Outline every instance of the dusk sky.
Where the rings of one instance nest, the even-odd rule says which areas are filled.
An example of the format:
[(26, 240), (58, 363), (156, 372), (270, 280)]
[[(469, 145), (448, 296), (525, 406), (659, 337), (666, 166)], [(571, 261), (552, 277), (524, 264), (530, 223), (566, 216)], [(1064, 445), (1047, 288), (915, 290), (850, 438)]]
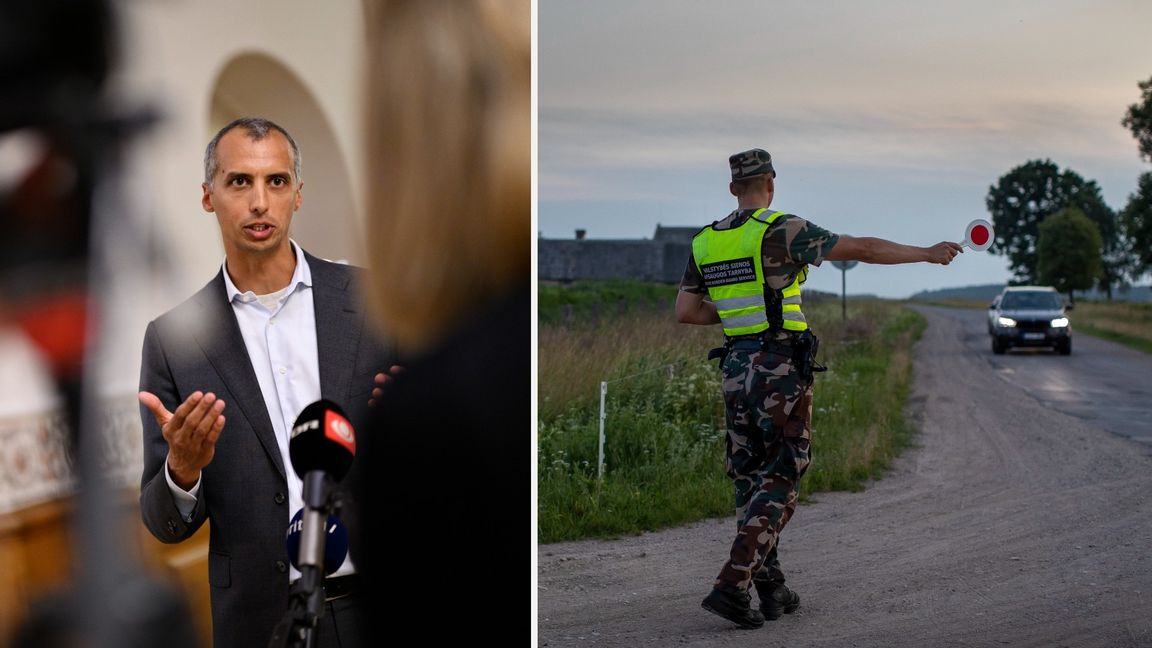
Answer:
[[(1114, 211), (1124, 207), (1140, 173), (1152, 168), (1139, 158), (1136, 141), (1120, 122), (1128, 106), (1141, 99), (1137, 83), (1152, 77), (1152, 3), (1139, 0), (1080, 1), (1062, 0), (935, 2), (859, 1), (538, 0), (538, 231), (545, 238), (571, 238), (580, 227), (592, 238), (651, 238), (656, 226), (701, 226), (727, 215), (736, 205), (727, 190), (729, 154), (757, 146), (771, 152), (778, 174), (774, 208), (801, 216), (837, 233), (885, 238), (916, 245), (961, 239), (971, 219), (988, 218), (984, 196), (999, 177), (1028, 160), (1046, 158), (1097, 183)], [(859, 266), (848, 273), (848, 290), (900, 298), (925, 289), (1003, 282), (1009, 278), (1005, 257), (968, 251), (949, 266)], [(839, 293), (841, 273), (828, 264), (810, 273), (807, 287)]]

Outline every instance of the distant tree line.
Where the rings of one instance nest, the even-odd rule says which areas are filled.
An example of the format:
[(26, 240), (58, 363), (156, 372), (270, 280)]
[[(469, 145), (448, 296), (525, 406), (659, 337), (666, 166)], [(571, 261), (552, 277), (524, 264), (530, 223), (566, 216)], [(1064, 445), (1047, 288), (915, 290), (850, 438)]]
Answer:
[[(996, 239), (992, 252), (1008, 257), (1014, 283), (1035, 283), (1051, 285), (1071, 296), (1072, 291), (1097, 288), (1111, 299), (1113, 289), (1129, 285), (1152, 270), (1152, 171), (1141, 174), (1125, 208), (1116, 212), (1103, 201), (1098, 184), (1046, 159), (1029, 161), (1011, 170), (989, 189), (985, 202), (992, 217)], [(1140, 157), (1152, 163), (1152, 81), (1138, 82), (1142, 100), (1130, 106), (1121, 121), (1137, 140)]]

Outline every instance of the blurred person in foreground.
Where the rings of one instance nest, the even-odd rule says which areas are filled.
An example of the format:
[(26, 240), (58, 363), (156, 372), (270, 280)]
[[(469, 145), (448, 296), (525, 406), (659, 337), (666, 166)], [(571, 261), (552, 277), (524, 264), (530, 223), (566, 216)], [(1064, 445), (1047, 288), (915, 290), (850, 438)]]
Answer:
[[(0, 594), (0, 645), (21, 648), (115, 646), (186, 648), (197, 640), (184, 602), (173, 586), (153, 580), (141, 564), (132, 521), (121, 497), (119, 446), (114, 402), (103, 379), (114, 360), (108, 347), (115, 338), (115, 296), (126, 275), (140, 268), (132, 263), (143, 242), (134, 235), (132, 210), (120, 201), (126, 185), (124, 161), (133, 139), (154, 123), (155, 113), (105, 85), (117, 68), (121, 30), (115, 6), (104, 0), (0, 0), (0, 263), (0, 388), (8, 412), (34, 415), (16, 427), (35, 426), (34, 453), (1, 474), (0, 491), (45, 479), (68, 485), (67, 495), (51, 487), (14, 514), (5, 538), (6, 556), (28, 555), (38, 567), (4, 563), (7, 579)], [(60, 507), (28, 517), (50, 493)], [(21, 620), (10, 642), (4, 632), (13, 625), (9, 613)], [(67, 431), (63, 447), (57, 447), (57, 433)], [(63, 431), (52, 420), (63, 420)]]
[[(218, 274), (194, 296), (149, 324), (144, 339), (140, 382), (144, 444), (144, 465), (140, 502), (144, 524), (161, 542), (176, 543), (191, 537), (207, 519), (211, 521), (208, 568), (215, 647), (265, 646), (288, 609), (290, 581), (300, 576), (289, 564), (284, 538), (291, 516), (303, 506), (302, 485), (289, 457), (289, 432), (304, 407), (324, 397), (341, 406), (354, 425), (365, 420), (376, 374), (391, 364), (391, 353), (366, 322), (360, 298), (360, 269), (313, 257), (288, 237), (293, 216), (302, 204), (301, 156), (293, 138), (280, 126), (263, 118), (241, 118), (221, 128), (205, 150), (202, 209), (216, 216), (226, 255)], [(353, 562), (346, 560), (324, 583), (326, 601), (319, 624), (319, 647), (369, 646), (358, 639), (362, 609), (360, 580)], [(336, 487), (348, 520), (357, 502)]]
[[(531, 527), (531, 223), (530, 105), (531, 23), (529, 0), (394, 0), (370, 4), (367, 114), (369, 210), (367, 220), (372, 302), (383, 327), (405, 352), (407, 370), (381, 393), (374, 427), (365, 434), (362, 455), (369, 480), (360, 485), (365, 539), (355, 557), (367, 580), (382, 587), (371, 590), (377, 604), (399, 618), (441, 621), (472, 638), (498, 636), (511, 645), (507, 630), (530, 629)], [(384, 639), (396, 632), (380, 622), (369, 635)]]
[[(726, 344), (708, 357), (720, 357), (727, 427), (725, 468), (734, 485), (738, 530), (728, 558), (701, 607), (748, 629), (799, 609), (800, 596), (786, 586), (778, 557), (779, 535), (795, 511), (799, 482), (809, 466), (814, 373), (824, 369), (815, 362), (818, 344), (801, 309), (801, 289), (810, 265), (819, 266), (825, 260), (853, 260), (877, 264), (933, 263), (947, 265), (963, 250), (958, 243), (943, 241), (929, 247), (910, 246), (874, 237), (856, 237), (834, 234), (793, 214), (769, 209), (774, 197), (776, 173), (768, 151), (753, 148), (730, 156), (731, 181), (728, 190), (738, 201), (737, 209), (696, 233), (675, 306), (678, 322), (701, 325), (721, 324)], [(749, 592), (754, 586), (760, 599), (759, 610), (752, 609)]]

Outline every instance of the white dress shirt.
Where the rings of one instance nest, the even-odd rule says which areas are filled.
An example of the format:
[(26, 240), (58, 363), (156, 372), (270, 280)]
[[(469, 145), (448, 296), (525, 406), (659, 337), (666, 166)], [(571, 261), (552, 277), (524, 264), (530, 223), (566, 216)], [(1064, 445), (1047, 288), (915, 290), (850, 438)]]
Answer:
[[(301, 248), (292, 241), (296, 257), (296, 267), (288, 286), (271, 294), (259, 296), (250, 291), (240, 293), (227, 271), (227, 259), (223, 265), (226, 288), (274, 430), (287, 478), (289, 506), (284, 519), (285, 532), (292, 515), (303, 507), (302, 481), (292, 468), (289, 452), (289, 433), (297, 416), (305, 407), (321, 398), (317, 344), (311, 272)], [(165, 472), (179, 511), (189, 522), (193, 515), (200, 485), (199, 478), (190, 491), (184, 491), (175, 484), (165, 465)], [(349, 557), (332, 576), (349, 574), (356, 571)], [(300, 577), (299, 571), (290, 565), (289, 582)]]

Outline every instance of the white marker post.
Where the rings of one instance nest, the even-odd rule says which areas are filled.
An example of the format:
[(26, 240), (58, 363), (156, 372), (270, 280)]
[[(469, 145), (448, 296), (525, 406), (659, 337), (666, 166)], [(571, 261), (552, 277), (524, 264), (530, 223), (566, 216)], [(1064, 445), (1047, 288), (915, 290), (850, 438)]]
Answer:
[(963, 245), (975, 251), (983, 251), (988, 249), (992, 244), (994, 240), (994, 229), (991, 223), (982, 219), (976, 219), (967, 226)]
[(600, 388), (600, 407), (599, 426), (598, 449), (598, 481), (603, 479), (604, 462), (605, 428), (606, 412), (605, 404), (608, 382), (602, 380)]

